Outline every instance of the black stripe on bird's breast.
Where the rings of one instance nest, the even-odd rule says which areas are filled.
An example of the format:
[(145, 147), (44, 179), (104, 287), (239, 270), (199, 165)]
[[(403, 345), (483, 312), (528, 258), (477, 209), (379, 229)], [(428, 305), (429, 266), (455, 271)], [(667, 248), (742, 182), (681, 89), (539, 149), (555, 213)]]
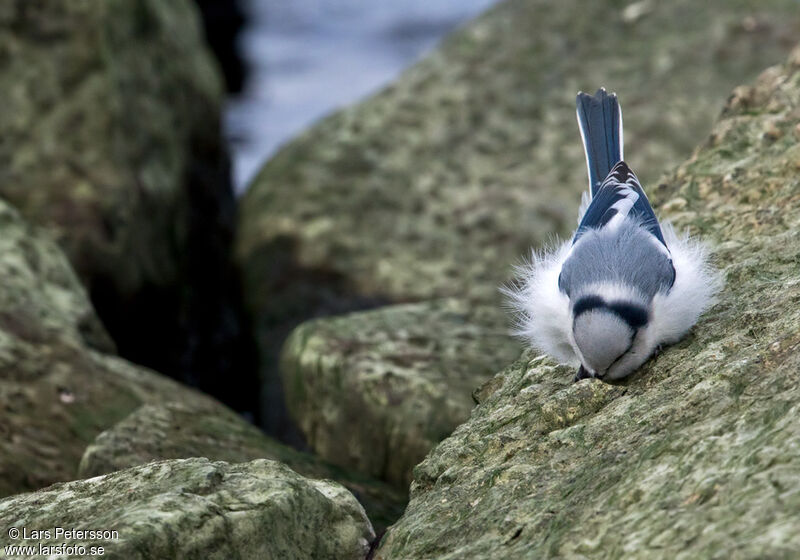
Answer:
[(635, 330), (647, 324), (648, 320), (648, 315), (646, 310), (640, 306), (625, 302), (615, 302), (608, 305), (608, 306), (612, 311), (626, 322), (629, 326)]
[(597, 309), (607, 310), (615, 314), (627, 324), (634, 331), (647, 324), (648, 320), (648, 315), (647, 310), (643, 307), (634, 303), (621, 301), (609, 303), (599, 296), (595, 295), (587, 295), (579, 298), (575, 303), (573, 307), (573, 320), (577, 319), (581, 314)]
[(580, 315), (591, 310), (604, 307), (605, 303), (601, 297), (592, 295), (590, 296), (584, 296), (578, 299), (573, 307), (573, 317), (576, 318)]

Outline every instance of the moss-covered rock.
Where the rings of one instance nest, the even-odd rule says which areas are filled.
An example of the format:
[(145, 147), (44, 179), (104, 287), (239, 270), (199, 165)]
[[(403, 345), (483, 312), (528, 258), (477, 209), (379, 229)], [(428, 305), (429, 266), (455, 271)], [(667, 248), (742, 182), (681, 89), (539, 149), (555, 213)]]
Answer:
[(116, 425), (101, 433), (86, 450), (80, 463), (78, 477), (85, 478), (108, 473), (157, 460), (203, 457), (216, 461), (243, 462), (264, 458), (282, 462), (301, 475), (312, 478), (337, 480), (353, 493), (363, 505), (376, 530), (380, 531), (401, 516), (407, 498), (406, 493), (370, 478), (356, 475), (327, 463), (312, 455), (295, 450), (274, 440), (243, 420), (240, 416), (209, 400), (205, 402), (171, 402), (142, 406)]
[(0, 201), (0, 399), (0, 496), (37, 489), (55, 482), (110, 472), (153, 460), (199, 456), (239, 462), (265, 457), (282, 461), (309, 477), (343, 480), (373, 514), (377, 526), (384, 527), (398, 518), (406, 502), (406, 493), (366, 477), (354, 475), (311, 456), (291, 449), (269, 438), (220, 403), (159, 374), (107, 354), (115, 349), (93, 310), (87, 296), (62, 250), (46, 235), (25, 223), (17, 211)]
[(15, 210), (0, 200), (0, 363), (0, 483), (0, 496), (41, 487), (54, 482), (74, 478), (83, 451), (98, 433), (122, 419), (142, 403), (179, 398), (188, 403), (212, 402), (208, 398), (160, 375), (104, 353), (115, 349), (96, 316), (82, 287), (63, 252), (45, 235), (26, 224)]
[(4, 436), (0, 441), (0, 496), (38, 488), (59, 481), (74, 479), (84, 450), (102, 430), (109, 428), (143, 403), (164, 401), (178, 397), (188, 402), (211, 400), (154, 372), (135, 366), (116, 357), (99, 353), (56, 336), (42, 336), (41, 325), (35, 322), (27, 323), (25, 315), (13, 314), (0, 329), (0, 406), (4, 412), (0, 427)]
[[(114, 352), (115, 347), (96, 315), (86, 294), (64, 254), (51, 239), (25, 222), (16, 210), (0, 198), (0, 307), (0, 328), (7, 333), (3, 338), (7, 343), (13, 339), (36, 341), (50, 337), (58, 337), (77, 345), (86, 345), (100, 351)], [(5, 352), (0, 354), (7, 362), (3, 370), (16, 365), (11, 354)]]
[[(364, 560), (374, 533), (363, 509), (347, 490), (334, 482), (306, 479), (278, 462), (262, 460), (234, 465), (197, 458), (157, 462), (82, 481), (58, 484), (37, 492), (11, 497), (0, 501), (0, 523), (6, 528), (49, 530), (50, 534), (11, 542), (15, 544), (82, 547), (103, 546), (103, 553), (54, 554), (54, 558), (88, 556), (127, 560), (200, 558), (225, 560), (235, 558)], [(56, 527), (79, 530), (116, 531), (109, 538), (73, 537), (56, 534)]]
[(728, 282), (720, 301), (685, 339), (653, 359), (629, 379), (613, 386), (593, 379), (572, 384), (571, 371), (529, 354), (500, 373), (484, 391), (472, 417), (437, 447), (415, 471), (411, 502), (403, 518), (389, 532), (376, 556), (383, 559), (595, 558), (790, 558), (800, 550), (800, 494), (795, 490), (800, 476), (800, 422), (800, 158), (800, 47), (785, 65), (764, 71), (754, 85), (736, 88), (709, 139), (683, 165), (648, 190), (656, 210), (711, 242)]
[(728, 90), (786, 56), (800, 28), (800, 18), (793, 0), (691, 2), (645, 2), (636, 13), (617, 0), (594, 2), (514, 0), (505, 2), (445, 41), (444, 45), (375, 97), (326, 119), (287, 146), (265, 166), (243, 199), (238, 253), (249, 274), (248, 294), (256, 311), (268, 312), (271, 305), (288, 305), (275, 299), (276, 288), (293, 289), (280, 271), (321, 275), (304, 280), (331, 284), (338, 279), (341, 288), (357, 294), (401, 298), (492, 292), (515, 258), (553, 233), (574, 229), (574, 204), (586, 184), (585, 164), (573, 111), (575, 92), (605, 84), (624, 99), (626, 134), (630, 162), (648, 183), (669, 166), (684, 159), (709, 130)]
[(518, 356), (520, 347), (507, 336), (507, 319), (498, 308), (465, 300), (447, 299), (437, 301), (385, 307), (378, 310), (307, 322), (296, 329), (288, 340), (283, 353), (282, 368), (288, 406), (310, 446), (321, 456), (335, 463), (407, 488), (413, 468), (433, 446), (468, 418), (474, 403), (471, 392), (497, 371), (498, 364), (508, 363)]
[(123, 356), (188, 381), (231, 400), (211, 372), (227, 380), (242, 374), (237, 303), (230, 291), (237, 283), (229, 261), (234, 205), (219, 129), (221, 86), (217, 70), (203, 44), (193, 3), (189, 0), (95, 0), (58, 2), (11, 0), (0, 5), (0, 88), (3, 92), (3, 109), (0, 113), (0, 194), (18, 208), (28, 221), (47, 228), (65, 250)]
[(270, 394), (281, 394), (274, 368), (282, 338), (302, 319), (391, 302), (404, 302), (442, 296), (492, 298), (517, 258), (555, 233), (565, 234), (575, 227), (575, 209), (588, 181), (574, 113), (575, 92), (605, 85), (623, 98), (629, 161), (646, 184), (683, 159), (708, 132), (730, 89), (785, 57), (800, 32), (800, 17), (795, 0), (732, 0), (651, 2), (551, 0), (507, 0), (444, 41), (442, 46), (373, 98), (329, 117), (290, 143), (266, 164), (243, 198), (235, 251), (244, 269), (247, 304), (254, 316), (262, 355), (262, 375)]

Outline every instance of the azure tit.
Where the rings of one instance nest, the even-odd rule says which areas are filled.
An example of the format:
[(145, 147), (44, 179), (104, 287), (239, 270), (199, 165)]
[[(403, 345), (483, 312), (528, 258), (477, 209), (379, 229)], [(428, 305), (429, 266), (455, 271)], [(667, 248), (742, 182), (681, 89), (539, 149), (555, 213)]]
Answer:
[(535, 253), (530, 262), (518, 267), (519, 281), (503, 289), (517, 317), (515, 333), (535, 348), (563, 363), (579, 367), (574, 380), (587, 378), (618, 379), (629, 375), (647, 360), (659, 346), (678, 342), (712, 303), (721, 285), (719, 275), (708, 265), (706, 248), (690, 238), (677, 236), (669, 223), (660, 225), (636, 176), (623, 160), (623, 136), (621, 111), (616, 96), (601, 89), (593, 96), (580, 92), (577, 97), (577, 116), (586, 156), (590, 186), (579, 211), (578, 227), (571, 239), (555, 250)]

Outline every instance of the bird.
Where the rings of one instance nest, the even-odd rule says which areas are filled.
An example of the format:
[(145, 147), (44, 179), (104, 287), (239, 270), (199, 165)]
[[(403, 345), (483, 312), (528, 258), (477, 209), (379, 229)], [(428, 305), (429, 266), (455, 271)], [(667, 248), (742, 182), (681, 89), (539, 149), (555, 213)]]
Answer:
[(593, 96), (579, 91), (576, 99), (577, 117), (588, 169), (589, 191), (583, 193), (576, 230), (569, 240), (553, 247), (533, 252), (531, 259), (516, 267), (516, 279), (501, 288), (516, 319), (513, 333), (535, 349), (552, 357), (560, 363), (578, 368), (574, 381), (590, 378), (613, 380), (627, 377), (664, 346), (678, 342), (714, 303), (723, 283), (720, 274), (710, 263), (708, 246), (686, 234), (678, 236), (669, 222), (659, 222), (637, 177), (623, 158), (623, 137), (622, 114), (617, 95), (600, 88)]

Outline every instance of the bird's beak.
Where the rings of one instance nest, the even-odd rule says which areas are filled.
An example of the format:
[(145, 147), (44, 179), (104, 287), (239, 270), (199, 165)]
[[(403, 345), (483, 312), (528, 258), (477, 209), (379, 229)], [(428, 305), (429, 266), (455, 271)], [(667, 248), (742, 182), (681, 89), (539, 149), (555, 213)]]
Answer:
[(574, 378), (573, 382), (577, 382), (583, 379), (590, 378), (593, 376), (585, 369), (583, 365), (581, 365)]

